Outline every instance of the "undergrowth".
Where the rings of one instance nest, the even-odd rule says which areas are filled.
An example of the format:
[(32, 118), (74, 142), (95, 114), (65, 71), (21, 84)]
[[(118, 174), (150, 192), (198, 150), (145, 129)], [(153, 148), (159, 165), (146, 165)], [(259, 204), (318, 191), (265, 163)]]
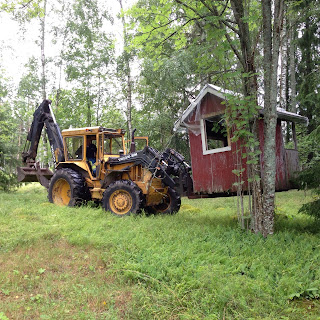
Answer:
[(294, 191), (277, 193), (276, 232), (267, 239), (237, 228), (236, 198), (225, 198), (190, 200), (183, 198), (181, 210), (177, 215), (135, 216), (118, 218), (98, 208), (87, 207), (75, 208), (59, 207), (48, 203), (45, 190), (35, 184), (31, 184), (13, 193), (0, 193), (0, 319), (207, 319), (319, 319), (320, 261), (319, 226), (311, 217), (298, 213), (299, 207), (311, 199), (302, 192)]

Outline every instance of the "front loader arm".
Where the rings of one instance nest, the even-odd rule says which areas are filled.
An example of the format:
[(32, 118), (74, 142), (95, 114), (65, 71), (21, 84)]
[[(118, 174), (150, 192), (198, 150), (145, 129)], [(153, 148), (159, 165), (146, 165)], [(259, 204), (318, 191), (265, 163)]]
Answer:
[(190, 172), (191, 168), (185, 161), (184, 157), (176, 151), (168, 148), (162, 153), (148, 146), (146, 146), (143, 150), (128, 154), (118, 158), (110, 158), (108, 162), (111, 167), (115, 167), (120, 164), (133, 164), (137, 165), (139, 164), (146, 168), (157, 178), (161, 179), (164, 184), (179, 192), (182, 195), (187, 195), (192, 194), (193, 184)]
[(193, 181), (191, 175), (191, 169), (190, 165), (186, 162), (184, 157), (174, 149), (167, 148), (162, 154), (162, 161), (167, 164), (166, 172), (170, 175), (175, 177), (176, 190), (182, 195), (190, 196), (193, 192)]

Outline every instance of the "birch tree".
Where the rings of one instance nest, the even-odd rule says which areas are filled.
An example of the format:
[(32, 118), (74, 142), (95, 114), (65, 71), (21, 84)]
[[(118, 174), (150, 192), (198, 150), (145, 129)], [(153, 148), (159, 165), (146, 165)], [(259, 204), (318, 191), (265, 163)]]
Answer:
[(275, 0), (273, 4), (268, 0), (262, 0), (263, 45), (264, 89), (264, 172), (262, 177), (263, 187), (263, 227), (262, 231), (263, 235), (273, 234), (274, 230), (275, 181), (276, 169), (276, 142), (275, 137), (276, 133), (277, 113), (277, 97), (278, 89), (277, 76), (280, 41), (281, 30), (282, 26), (284, 10), (284, 0)]
[(127, 125), (128, 131), (127, 136), (129, 141), (131, 140), (132, 128), (132, 94), (133, 88), (132, 90), (133, 84), (131, 66), (131, 62), (133, 58), (132, 55), (131, 50), (129, 46), (129, 36), (125, 19), (124, 8), (122, 0), (118, 0), (121, 10), (120, 16), (122, 25), (123, 33), (122, 31), (123, 39), (123, 51), (121, 55), (118, 59), (117, 68), (121, 83), (122, 91), (125, 97), (126, 103), (126, 109)]

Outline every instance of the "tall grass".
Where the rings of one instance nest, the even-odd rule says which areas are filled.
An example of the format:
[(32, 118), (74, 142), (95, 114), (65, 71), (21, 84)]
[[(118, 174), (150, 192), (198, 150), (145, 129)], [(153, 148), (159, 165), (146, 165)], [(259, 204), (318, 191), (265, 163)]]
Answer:
[(30, 185), (12, 193), (0, 193), (0, 319), (207, 319), (320, 319), (320, 304), (317, 298), (320, 290), (320, 253), (319, 228), (310, 217), (297, 213), (300, 206), (311, 199), (302, 192), (292, 191), (277, 194), (276, 233), (267, 239), (238, 228), (236, 215), (235, 198), (225, 198), (190, 200), (183, 199), (180, 212), (173, 216), (132, 216), (120, 219), (98, 208), (85, 207), (77, 208), (57, 207), (47, 202), (45, 190), (36, 185)]

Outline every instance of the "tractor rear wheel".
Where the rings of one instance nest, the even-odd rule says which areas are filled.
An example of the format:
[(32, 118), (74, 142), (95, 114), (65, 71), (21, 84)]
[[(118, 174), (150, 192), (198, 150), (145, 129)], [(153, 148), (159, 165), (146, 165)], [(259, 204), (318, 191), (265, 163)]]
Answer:
[(48, 197), (50, 202), (58, 205), (65, 206), (73, 206), (82, 204), (85, 200), (90, 200), (90, 193), (88, 188), (85, 183), (85, 181), (81, 174), (78, 172), (69, 168), (65, 168), (61, 169), (58, 169), (54, 174), (50, 182), (48, 193)]
[(174, 214), (178, 212), (180, 208), (181, 204), (181, 198), (179, 194), (173, 189), (169, 187), (168, 188), (167, 194), (163, 197), (162, 202), (157, 205), (152, 206), (148, 207), (145, 208), (145, 211), (150, 214), (154, 214), (158, 213), (165, 214)]
[(143, 195), (141, 190), (136, 184), (129, 180), (120, 180), (114, 182), (108, 186), (104, 193), (102, 201), (102, 205), (105, 210), (109, 211), (118, 216), (124, 216), (137, 213), (141, 210), (143, 203)]

